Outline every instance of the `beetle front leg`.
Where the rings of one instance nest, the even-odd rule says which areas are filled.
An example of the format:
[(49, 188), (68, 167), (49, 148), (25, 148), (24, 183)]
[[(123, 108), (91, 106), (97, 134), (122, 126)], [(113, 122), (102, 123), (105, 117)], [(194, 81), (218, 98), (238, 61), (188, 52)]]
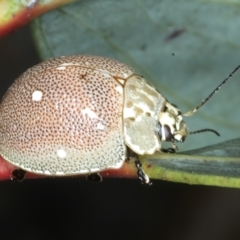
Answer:
[(173, 148), (165, 148), (167, 149), (161, 148), (161, 150), (160, 151), (164, 153), (176, 153), (175, 149)]
[(135, 163), (137, 170), (138, 178), (139, 178), (142, 184), (151, 186), (152, 184), (152, 183), (149, 178), (147, 174), (146, 174), (142, 168), (142, 165), (139, 159), (138, 160), (138, 156), (136, 160), (135, 159)]
[(141, 183), (145, 185), (150, 185), (148, 186), (152, 185), (152, 183), (149, 178), (147, 174), (146, 174), (142, 168), (142, 165), (137, 154), (133, 152), (130, 148), (127, 148), (127, 156), (126, 161), (128, 161), (133, 158), (134, 158), (135, 165), (137, 169), (138, 178), (140, 179)]

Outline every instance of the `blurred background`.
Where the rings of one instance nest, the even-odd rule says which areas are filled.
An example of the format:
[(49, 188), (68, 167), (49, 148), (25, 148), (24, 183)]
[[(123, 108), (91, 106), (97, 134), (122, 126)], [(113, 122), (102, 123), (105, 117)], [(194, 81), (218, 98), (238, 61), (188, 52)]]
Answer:
[[(183, 184), (160, 181), (153, 181), (152, 187), (142, 186), (138, 180), (116, 179), (106, 179), (101, 183), (92, 183), (83, 178), (57, 178), (34, 180), (26, 180), (20, 183), (8, 181), (0, 182), (0, 239), (46, 239), (101, 239), (156, 239), (169, 240), (173, 239), (200, 240), (219, 240), (240, 239), (240, 190), (205, 186), (192, 186)], [(28, 25), (0, 39), (0, 80), (1, 86), (0, 91), (1, 97), (13, 81), (28, 68), (41, 61), (40, 60)], [(236, 55), (232, 58), (224, 61), (233, 63), (219, 70), (218, 59), (212, 66), (208, 66), (200, 72), (205, 72), (203, 76), (211, 75), (214, 71), (214, 85), (218, 84), (240, 61), (236, 61), (239, 52), (236, 46)], [(181, 55), (177, 49), (171, 47), (168, 55), (172, 62), (172, 68), (166, 68), (163, 75), (172, 74), (173, 70), (181, 74), (178, 62)], [(233, 115), (238, 111), (238, 106), (231, 104), (232, 89), (239, 89), (239, 77), (233, 80), (232, 87), (222, 90), (225, 101), (229, 101), (228, 108), (232, 109)], [(201, 79), (196, 70), (204, 66), (205, 59), (200, 55), (196, 56), (196, 64), (192, 64), (191, 68), (195, 66), (194, 72)], [(189, 143), (193, 143), (192, 147), (186, 144), (186, 149), (196, 148), (200, 145), (207, 145), (204, 140), (190, 139)], [(207, 87), (206, 91), (196, 97), (192, 106), (198, 103), (211, 89)], [(239, 128), (230, 127), (233, 133), (228, 135), (228, 140), (239, 135)], [(171, 79), (171, 84), (176, 86), (175, 92), (183, 85), (177, 83), (176, 79)], [(221, 105), (220, 98), (216, 97), (209, 106)], [(199, 81), (195, 82), (186, 82), (186, 86), (194, 84), (197, 93)], [(190, 128), (200, 128), (199, 123)], [(169, 98), (175, 99), (169, 90)], [(209, 55), (214, 57), (214, 49)], [(184, 66), (184, 58), (179, 65)], [(187, 102), (183, 109), (188, 110)], [(207, 121), (201, 125), (206, 128)], [(208, 111), (208, 107), (204, 107), (203, 111)], [(216, 143), (214, 136), (212, 144)], [(213, 121), (212, 125), (219, 124)], [(180, 149), (185, 149), (183, 144)], [(202, 66), (198, 65), (202, 60)], [(237, 117), (236, 122), (240, 122)]]

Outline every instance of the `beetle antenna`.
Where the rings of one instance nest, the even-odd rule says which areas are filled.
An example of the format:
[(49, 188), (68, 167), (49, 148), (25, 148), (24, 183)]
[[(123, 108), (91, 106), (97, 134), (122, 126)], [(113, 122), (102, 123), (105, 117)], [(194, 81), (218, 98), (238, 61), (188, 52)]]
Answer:
[(186, 113), (182, 114), (184, 116), (190, 116), (192, 115), (202, 106), (211, 98), (212, 98), (213, 95), (217, 93), (224, 84), (228, 82), (233, 75), (240, 69), (240, 65), (236, 67), (221, 83), (208, 97), (203, 100), (202, 101), (201, 103), (192, 110)]
[(194, 131), (188, 133), (189, 135), (192, 134), (200, 133), (205, 132), (212, 132), (216, 134), (218, 136), (220, 136), (220, 134), (216, 131), (212, 129), (202, 129)]

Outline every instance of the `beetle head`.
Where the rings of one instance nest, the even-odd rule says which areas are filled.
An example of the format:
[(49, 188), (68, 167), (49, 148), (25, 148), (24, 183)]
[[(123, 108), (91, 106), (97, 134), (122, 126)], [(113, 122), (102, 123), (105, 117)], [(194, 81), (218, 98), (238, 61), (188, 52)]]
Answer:
[(158, 134), (160, 137), (161, 141), (167, 141), (171, 142), (174, 149), (178, 149), (174, 142), (184, 142), (187, 135), (199, 133), (204, 132), (212, 132), (219, 136), (221, 135), (216, 131), (212, 129), (202, 129), (194, 131), (188, 131), (187, 127), (183, 119), (184, 114), (182, 114), (180, 110), (174, 105), (167, 102), (165, 107), (163, 111), (159, 114), (159, 125), (157, 130)]
[(160, 125), (159, 130), (158, 128), (158, 133), (161, 139), (161, 141), (171, 141), (172, 143), (177, 142), (182, 142), (185, 140), (187, 133), (188, 135), (187, 127), (184, 121), (180, 110), (175, 106), (167, 102), (165, 107), (163, 111), (159, 114), (159, 118), (158, 118)]
[(160, 113), (158, 117), (159, 124), (157, 130), (157, 132), (162, 142), (163, 141), (168, 141), (172, 142), (172, 144), (173, 148), (178, 149), (174, 142), (183, 142), (185, 139), (187, 135), (192, 134), (204, 132), (212, 132), (219, 136), (221, 135), (216, 131), (212, 129), (202, 129), (195, 131), (191, 132), (187, 130), (187, 126), (183, 120), (183, 116), (191, 116), (210, 99), (212, 98), (212, 96), (216, 94), (224, 84), (228, 82), (231, 77), (240, 69), (240, 65), (239, 65), (214, 89), (205, 99), (201, 101), (201, 103), (194, 108), (194, 109), (183, 114), (181, 112), (175, 105), (171, 104), (167, 101), (165, 107)]

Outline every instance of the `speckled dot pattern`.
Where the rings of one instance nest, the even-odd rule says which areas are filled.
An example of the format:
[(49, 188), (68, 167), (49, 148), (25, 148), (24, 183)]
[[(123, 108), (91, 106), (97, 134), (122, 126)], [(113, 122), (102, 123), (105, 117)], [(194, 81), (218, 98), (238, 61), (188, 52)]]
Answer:
[(109, 168), (119, 168), (122, 164), (126, 157), (126, 147), (124, 142), (122, 117), (123, 111), (123, 87), (116, 79), (125, 79), (134, 73), (130, 67), (112, 59), (93, 56), (68, 56), (48, 60), (31, 68), (19, 77), (6, 93), (0, 105), (0, 153), (6, 160), (23, 169), (31, 172), (50, 175), (70, 175), (100, 171)]

